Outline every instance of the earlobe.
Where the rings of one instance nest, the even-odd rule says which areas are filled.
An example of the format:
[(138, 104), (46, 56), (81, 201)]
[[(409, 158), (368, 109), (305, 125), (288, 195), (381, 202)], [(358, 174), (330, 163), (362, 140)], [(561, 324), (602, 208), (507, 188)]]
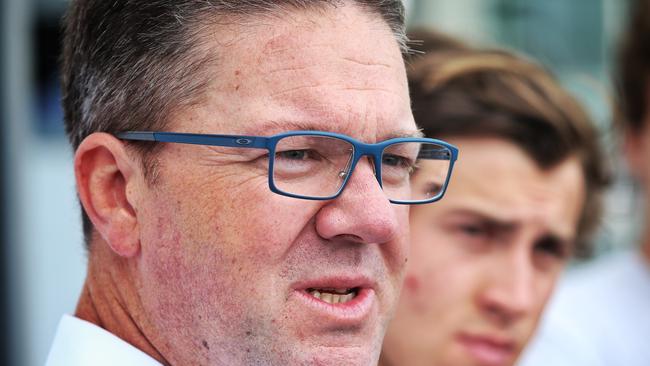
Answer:
[(130, 197), (128, 188), (130, 185), (137, 184), (135, 170), (136, 165), (125, 149), (123, 143), (110, 134), (102, 133), (95, 133), (88, 136), (80, 145), (75, 154), (74, 165), (78, 192), (82, 205), (97, 231), (115, 253), (124, 257), (131, 257), (137, 254), (140, 248), (138, 223), (134, 203), (135, 197)]

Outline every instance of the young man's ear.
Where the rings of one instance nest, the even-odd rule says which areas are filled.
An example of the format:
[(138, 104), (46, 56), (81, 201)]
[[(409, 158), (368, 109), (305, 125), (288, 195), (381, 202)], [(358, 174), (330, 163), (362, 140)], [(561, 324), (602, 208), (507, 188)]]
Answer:
[(78, 193), (83, 206), (98, 233), (116, 254), (125, 257), (135, 256), (140, 251), (139, 229), (134, 207), (134, 198), (130, 193), (134, 191), (127, 189), (130, 185), (137, 184), (136, 173), (137, 162), (133, 160), (126, 150), (123, 142), (108, 133), (93, 133), (84, 139), (76, 151), (74, 159), (74, 166)]

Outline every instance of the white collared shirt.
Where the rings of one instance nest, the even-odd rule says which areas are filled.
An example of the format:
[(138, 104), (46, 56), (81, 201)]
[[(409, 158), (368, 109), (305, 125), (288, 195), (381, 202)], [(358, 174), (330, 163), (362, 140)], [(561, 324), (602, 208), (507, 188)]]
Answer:
[(91, 323), (69, 315), (64, 315), (60, 322), (45, 366), (113, 366), (117, 365), (124, 366), (161, 366), (161, 364), (143, 352), (111, 333)]

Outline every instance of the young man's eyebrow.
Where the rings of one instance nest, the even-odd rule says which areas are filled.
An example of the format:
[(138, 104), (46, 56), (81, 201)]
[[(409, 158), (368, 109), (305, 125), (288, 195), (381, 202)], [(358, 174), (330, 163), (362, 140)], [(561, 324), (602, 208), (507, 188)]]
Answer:
[(470, 217), (473, 219), (479, 220), (487, 224), (495, 227), (512, 229), (518, 226), (517, 220), (505, 219), (493, 216), (489, 214), (476, 209), (463, 208), (452, 211), (448, 216), (452, 218), (461, 216), (466, 217)]

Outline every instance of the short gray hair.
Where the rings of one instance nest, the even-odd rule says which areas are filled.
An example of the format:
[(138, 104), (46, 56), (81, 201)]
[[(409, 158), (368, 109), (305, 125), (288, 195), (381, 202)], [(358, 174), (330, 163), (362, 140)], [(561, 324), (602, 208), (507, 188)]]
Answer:
[[(208, 25), (214, 24), (213, 19), (271, 14), (284, 10), (306, 10), (330, 6), (335, 7), (349, 2), (379, 16), (389, 25), (403, 53), (407, 52), (404, 24), (404, 8), (400, 0), (139, 0), (72, 0), (64, 22), (64, 42), (62, 58), (62, 84), (65, 127), (71, 143), (75, 150), (85, 137), (95, 132), (116, 132), (130, 130), (164, 130), (170, 112), (196, 101), (206, 86), (209, 78), (204, 76), (208, 65), (214, 62), (214, 55), (198, 52), (202, 31)], [(85, 240), (89, 244), (93, 226), (86, 214), (82, 211)], [(152, 151), (150, 146), (142, 150), (144, 155)]]

